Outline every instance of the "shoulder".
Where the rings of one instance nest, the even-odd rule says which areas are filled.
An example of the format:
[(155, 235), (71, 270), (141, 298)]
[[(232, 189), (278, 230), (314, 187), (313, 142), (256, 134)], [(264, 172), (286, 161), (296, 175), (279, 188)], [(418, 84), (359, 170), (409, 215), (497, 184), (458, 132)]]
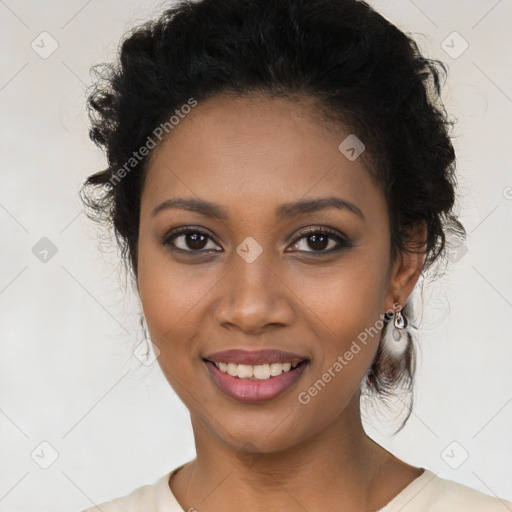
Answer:
[(169, 472), (159, 478), (155, 483), (142, 486), (134, 490), (130, 493), (124, 496), (119, 497), (108, 502), (102, 503), (82, 511), (83, 512), (97, 512), (100, 510), (103, 512), (137, 512), (150, 510), (153, 511), (159, 511), (161, 510), (166, 512), (171, 509), (161, 507), (162, 500), (162, 496), (168, 497), (169, 492), (167, 483), (169, 479), (171, 472)]
[(452, 512), (456, 511), (473, 512), (504, 512), (508, 510), (512, 511), (512, 503), (502, 499), (485, 494), (459, 483), (439, 477), (431, 471), (426, 470), (408, 490), (401, 497), (403, 501), (401, 511), (406, 512)]
[(432, 512), (454, 510), (462, 510), (474, 512), (503, 512), (508, 509), (512, 512), (512, 503), (502, 499), (482, 493), (474, 489), (453, 481), (441, 478), (434, 475), (432, 498)]

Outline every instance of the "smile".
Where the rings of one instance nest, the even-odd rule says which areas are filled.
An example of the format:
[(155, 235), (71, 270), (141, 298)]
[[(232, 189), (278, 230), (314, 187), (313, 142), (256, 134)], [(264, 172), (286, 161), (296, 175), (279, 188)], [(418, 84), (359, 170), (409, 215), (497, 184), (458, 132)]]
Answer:
[(307, 359), (293, 365), (289, 362), (258, 365), (249, 365), (230, 363), (215, 363), (208, 360), (204, 360), (211, 378), (216, 387), (227, 396), (240, 402), (249, 403), (259, 403), (273, 400), (285, 393), (298, 381), (308, 364)]
[(292, 364), (291, 362), (254, 365), (239, 364), (222, 362), (217, 363), (213, 362), (219, 370), (230, 375), (230, 376), (245, 379), (255, 378), (253, 379), (263, 380), (276, 377), (297, 367), (299, 363)]

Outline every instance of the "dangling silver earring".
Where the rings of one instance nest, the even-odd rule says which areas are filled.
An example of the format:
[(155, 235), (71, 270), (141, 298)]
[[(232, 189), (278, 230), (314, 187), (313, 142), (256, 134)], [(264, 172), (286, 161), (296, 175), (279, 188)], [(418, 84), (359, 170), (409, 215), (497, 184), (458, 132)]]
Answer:
[(398, 310), (395, 314), (394, 320), (394, 324), (395, 328), (401, 330), (407, 327), (407, 320), (405, 316), (403, 315), (401, 310)]
[(382, 342), (385, 350), (395, 358), (400, 358), (406, 352), (407, 348), (412, 342), (411, 330), (415, 331), (416, 327), (414, 323), (414, 305), (410, 298), (402, 307), (401, 302), (401, 298), (398, 298), (391, 308), (385, 313), (386, 323), (383, 332)]
[[(402, 331), (407, 324), (405, 317), (401, 312), (402, 307), (399, 301), (397, 301), (393, 304), (392, 308), (385, 313), (386, 320), (387, 320), (385, 329), (384, 329), (382, 342), (387, 352), (392, 354), (396, 357), (400, 357), (405, 350), (407, 345), (407, 336), (402, 336)], [(392, 319), (394, 323), (390, 323)]]
[(393, 336), (394, 341), (398, 343), (402, 341), (402, 335), (401, 331), (406, 328), (408, 323), (406, 317), (402, 312), (402, 308), (399, 302), (395, 302), (393, 306), (395, 311), (393, 323), (395, 328), (392, 333), (392, 338)]
[(144, 340), (146, 343), (146, 352), (148, 355), (151, 351), (151, 346), (150, 344), (148, 332), (144, 323), (144, 315), (140, 315), (140, 326), (142, 327), (142, 331), (144, 334)]
[(134, 351), (135, 357), (145, 366), (151, 365), (160, 354), (159, 349), (152, 342), (145, 326), (143, 313), (140, 317), (140, 324), (142, 328), (143, 332), (144, 340), (140, 342)]

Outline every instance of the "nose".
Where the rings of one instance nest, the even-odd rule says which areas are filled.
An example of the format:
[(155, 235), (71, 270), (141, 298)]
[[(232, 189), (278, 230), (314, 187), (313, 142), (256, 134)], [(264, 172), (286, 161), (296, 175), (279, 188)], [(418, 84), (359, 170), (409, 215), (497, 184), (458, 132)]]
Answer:
[(293, 298), (293, 293), (279, 274), (277, 269), (272, 267), (263, 252), (257, 259), (249, 263), (236, 254), (232, 267), (222, 281), (222, 285), (217, 290), (219, 295), (216, 304), (214, 315), (216, 322), (223, 327), (231, 329), (237, 329), (247, 334), (260, 334), (278, 326), (290, 325), (294, 319)]

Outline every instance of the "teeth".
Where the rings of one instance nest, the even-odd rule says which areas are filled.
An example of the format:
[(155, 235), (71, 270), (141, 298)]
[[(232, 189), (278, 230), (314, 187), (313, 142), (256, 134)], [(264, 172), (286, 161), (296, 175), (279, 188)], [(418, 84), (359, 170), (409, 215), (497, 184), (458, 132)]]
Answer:
[[(253, 376), (257, 379), (269, 379), (272, 374), (271, 369), (269, 364), (266, 364), (262, 365), (258, 365), (254, 366), (252, 370)], [(279, 375), (281, 372), (280, 370)]]
[(228, 363), (227, 366), (227, 373), (232, 376), (235, 377), (237, 376), (237, 365), (232, 363)]
[(253, 376), (253, 367), (249, 365), (245, 365), (239, 364), (241, 365), (237, 365), (237, 376), (241, 378), (249, 378)]
[(283, 363), (285, 364), (278, 363), (274, 363), (270, 365), (269, 370), (271, 376), (277, 376), (281, 374), (283, 372), (289, 371), (291, 367), (291, 363)]
[(287, 372), (296, 367), (298, 363), (292, 366), (291, 362), (281, 363), (277, 363), (257, 365), (250, 365), (220, 362), (218, 363), (214, 363), (221, 371), (235, 377), (245, 379), (254, 377), (255, 378), (261, 380), (269, 379), (271, 377), (275, 377), (284, 372)]

